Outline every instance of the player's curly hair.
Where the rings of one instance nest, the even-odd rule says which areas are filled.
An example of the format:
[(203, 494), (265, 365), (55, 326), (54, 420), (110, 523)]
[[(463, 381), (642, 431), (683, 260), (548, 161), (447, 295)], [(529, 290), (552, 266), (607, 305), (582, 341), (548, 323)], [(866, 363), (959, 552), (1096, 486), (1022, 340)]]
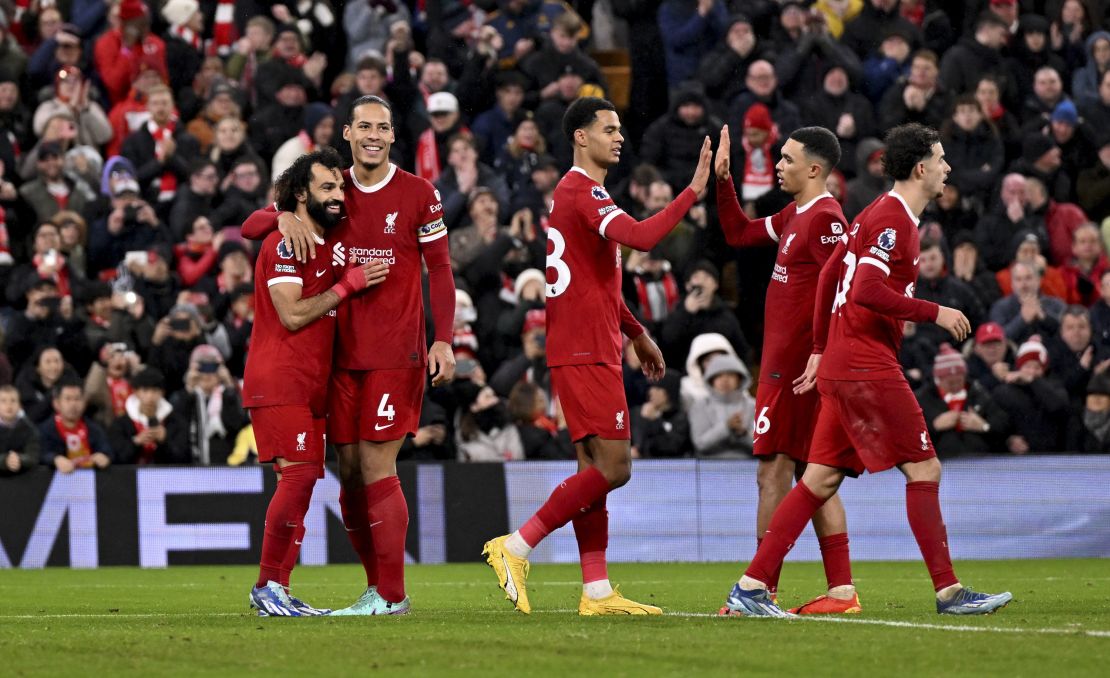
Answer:
[(826, 128), (817, 126), (799, 128), (788, 136), (802, 145), (807, 156), (818, 159), (823, 166), (826, 175), (837, 166), (841, 158), (841, 147), (835, 134)]
[(892, 128), (885, 137), (885, 149), (882, 159), (883, 168), (886, 175), (896, 181), (903, 181), (909, 179), (915, 166), (923, 160), (931, 156), (933, 145), (940, 142), (940, 135), (936, 130), (917, 123), (909, 123)]
[(597, 112), (603, 110), (616, 111), (615, 105), (606, 99), (595, 97), (581, 97), (573, 102), (568, 108), (563, 117), (562, 126), (565, 137), (574, 145), (574, 131), (587, 127), (595, 121)]
[(325, 146), (297, 158), (292, 165), (281, 174), (275, 183), (275, 203), (280, 210), (290, 212), (295, 211), (297, 206), (297, 193), (307, 193), (312, 179), (312, 165), (319, 164), (330, 170), (342, 170), (343, 162), (337, 151), (333, 148)]
[(356, 109), (364, 105), (375, 104), (382, 106), (389, 112), (391, 126), (393, 123), (393, 112), (391, 104), (383, 98), (375, 95), (364, 95), (359, 97), (352, 102), (348, 111), (346, 123), (347, 127), (353, 125), (355, 113)]

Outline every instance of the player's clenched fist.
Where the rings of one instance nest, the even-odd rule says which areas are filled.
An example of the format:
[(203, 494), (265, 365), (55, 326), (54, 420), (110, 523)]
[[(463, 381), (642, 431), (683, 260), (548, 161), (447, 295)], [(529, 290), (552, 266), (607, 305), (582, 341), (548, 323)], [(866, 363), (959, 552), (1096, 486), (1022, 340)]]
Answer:
[(966, 316), (959, 310), (944, 306), (940, 306), (935, 323), (950, 332), (958, 341), (962, 341), (967, 337), (971, 330), (970, 323)]
[(331, 288), (342, 300), (351, 295), (382, 282), (388, 274), (389, 268), (385, 262), (377, 260), (373, 260), (360, 266), (347, 269), (340, 280)]

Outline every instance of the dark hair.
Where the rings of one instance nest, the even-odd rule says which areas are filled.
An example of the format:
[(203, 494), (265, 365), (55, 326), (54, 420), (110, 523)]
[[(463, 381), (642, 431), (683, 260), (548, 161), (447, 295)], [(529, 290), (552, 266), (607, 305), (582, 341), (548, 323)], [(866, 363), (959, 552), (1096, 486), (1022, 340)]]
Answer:
[(1090, 321), (1090, 311), (1085, 307), (1078, 304), (1073, 304), (1066, 307), (1062, 315), (1062, 316), (1067, 316), (1080, 317)]
[(296, 159), (292, 165), (282, 173), (275, 184), (275, 203), (280, 210), (290, 212), (295, 211), (297, 204), (297, 193), (307, 193), (312, 179), (312, 165), (319, 164), (330, 170), (342, 170), (342, 160), (336, 150), (330, 147), (323, 147), (311, 153), (302, 155)]
[(615, 106), (608, 100), (596, 97), (581, 97), (573, 102), (565, 112), (562, 123), (564, 135), (573, 146), (575, 131), (587, 127), (595, 121), (597, 112), (603, 110), (616, 111)]
[[(932, 237), (926, 237), (921, 239), (919, 247), (919, 252), (924, 252), (935, 247), (941, 247), (942, 244), (940, 240)], [(944, 253), (942, 247), (942, 256)]]
[(931, 155), (933, 145), (940, 142), (940, 136), (936, 130), (917, 123), (910, 123), (891, 128), (884, 139), (885, 149), (882, 159), (883, 168), (886, 175), (896, 181), (909, 180), (916, 165)]
[(192, 162), (189, 169), (189, 176), (192, 177), (202, 172), (209, 167), (216, 167), (216, 163), (207, 157), (200, 158)]
[(374, 70), (384, 77), (388, 77), (387, 65), (384, 60), (372, 55), (368, 55), (357, 62), (355, 70), (356, 72), (364, 70)]
[(375, 104), (383, 107), (390, 113), (390, 124), (393, 125), (393, 112), (391, 104), (381, 97), (374, 95), (364, 95), (359, 97), (352, 102), (348, 111), (346, 126), (353, 126), (355, 113), (356, 109), (365, 105)]
[(952, 108), (953, 114), (960, 106), (968, 106), (976, 108), (980, 108), (979, 103), (974, 94), (974, 93), (969, 92), (957, 96), (953, 103)]
[(53, 399), (59, 399), (64, 389), (76, 387), (80, 390), (82, 395), (84, 395), (84, 384), (82, 380), (73, 373), (68, 373), (64, 372), (51, 389)]
[(453, 135), (449, 138), (446, 147), (449, 152), (455, 143), (461, 141), (466, 143), (477, 152), (478, 148), (478, 144), (473, 135), (468, 131), (464, 130)]
[(535, 410), (536, 396), (540, 389), (535, 383), (522, 381), (513, 386), (508, 398), (508, 408), (510, 417), (514, 424), (521, 425), (532, 424), (535, 418)]
[(925, 48), (915, 51), (911, 58), (911, 62), (916, 59), (920, 58), (930, 62), (935, 66), (939, 68), (939, 59), (936, 53), (932, 50)]
[(827, 174), (838, 165), (841, 157), (841, 149), (837, 137), (829, 130), (823, 127), (812, 126), (800, 128), (791, 133), (789, 137), (802, 145), (807, 156), (820, 160)]
[(649, 186), (654, 182), (663, 180), (663, 177), (659, 170), (653, 165), (645, 162), (638, 165), (634, 168), (631, 174), (631, 180), (641, 186)]

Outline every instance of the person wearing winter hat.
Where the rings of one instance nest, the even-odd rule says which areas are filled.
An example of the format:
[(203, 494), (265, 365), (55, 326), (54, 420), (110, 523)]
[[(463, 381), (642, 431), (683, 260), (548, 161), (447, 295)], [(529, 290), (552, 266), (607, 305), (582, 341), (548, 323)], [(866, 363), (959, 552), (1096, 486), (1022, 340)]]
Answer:
[(915, 394), (922, 409), (933, 442), (939, 456), (954, 456), (962, 454), (982, 454), (998, 451), (1010, 421), (983, 387), (967, 378), (968, 368), (963, 356), (947, 343), (942, 343), (936, 356), (933, 367), (933, 384), (923, 384)]
[(687, 456), (693, 449), (690, 440), (690, 424), (686, 413), (682, 410), (680, 397), (681, 373), (669, 368), (658, 383), (649, 384), (647, 399), (639, 409), (632, 412), (633, 444), (641, 458), (673, 458)]
[(1087, 386), (1086, 391), (1085, 407), (1082, 414), (1084, 439), (1081, 451), (1085, 452), (1104, 453), (1110, 452), (1110, 375), (1105, 371), (1094, 373)]
[(750, 373), (741, 361), (731, 355), (725, 354), (711, 358), (705, 370), (705, 381), (709, 387), (707, 396), (696, 404), (688, 413), (693, 447), (698, 458), (748, 458), (751, 454), (755, 424), (755, 401), (748, 392), (751, 381)]
[(168, 26), (163, 34), (166, 47), (166, 61), (170, 76), (170, 83), (175, 92), (191, 85), (200, 69), (204, 59), (206, 46), (203, 36), (205, 29), (205, 18), (200, 9), (198, 0), (167, 0), (160, 11)]
[(1010, 415), (1014, 430), (1005, 442), (1009, 453), (1021, 455), (1031, 452), (1060, 452), (1063, 448), (1069, 402), (1067, 391), (1056, 379), (1046, 376), (1049, 369), (1049, 355), (1040, 335), (1034, 334), (1019, 346), (1015, 362), (1015, 369), (1006, 376), (1004, 383), (995, 389), (993, 396), (1000, 407)]
[(460, 405), (456, 435), (459, 462), (500, 462), (524, 459), (524, 447), (517, 427), (511, 422), (506, 404), (489, 385), (470, 384), (462, 388), (466, 396)]
[(275, 152), (271, 165), (272, 181), (276, 182), (278, 178), (297, 158), (318, 148), (332, 145), (335, 134), (336, 120), (335, 111), (325, 103), (313, 102), (304, 107), (304, 127), (297, 134), (286, 141)]
[(165, 379), (160, 370), (147, 366), (130, 380), (134, 391), (128, 398), (125, 405), (125, 413), (115, 418), (107, 433), (118, 463), (135, 464), (172, 463), (181, 464), (190, 462), (183, 427), (179, 417), (175, 416), (172, 405), (165, 398)]
[(99, 74), (113, 105), (124, 99), (140, 69), (140, 64), (147, 59), (152, 59), (156, 68), (165, 80), (170, 80), (166, 60), (166, 47), (163, 40), (150, 32), (149, 10), (142, 0), (121, 0), (118, 6), (119, 27), (107, 29), (97, 40), (94, 49), (95, 70)]

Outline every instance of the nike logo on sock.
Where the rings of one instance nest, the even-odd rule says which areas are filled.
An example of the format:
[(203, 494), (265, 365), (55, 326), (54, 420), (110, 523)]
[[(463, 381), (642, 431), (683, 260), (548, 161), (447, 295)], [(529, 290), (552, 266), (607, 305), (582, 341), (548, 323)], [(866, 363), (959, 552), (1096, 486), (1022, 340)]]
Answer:
[(372, 528), (375, 526), (380, 524), (384, 522), (385, 521), (378, 521), (369, 524), (368, 527)]

